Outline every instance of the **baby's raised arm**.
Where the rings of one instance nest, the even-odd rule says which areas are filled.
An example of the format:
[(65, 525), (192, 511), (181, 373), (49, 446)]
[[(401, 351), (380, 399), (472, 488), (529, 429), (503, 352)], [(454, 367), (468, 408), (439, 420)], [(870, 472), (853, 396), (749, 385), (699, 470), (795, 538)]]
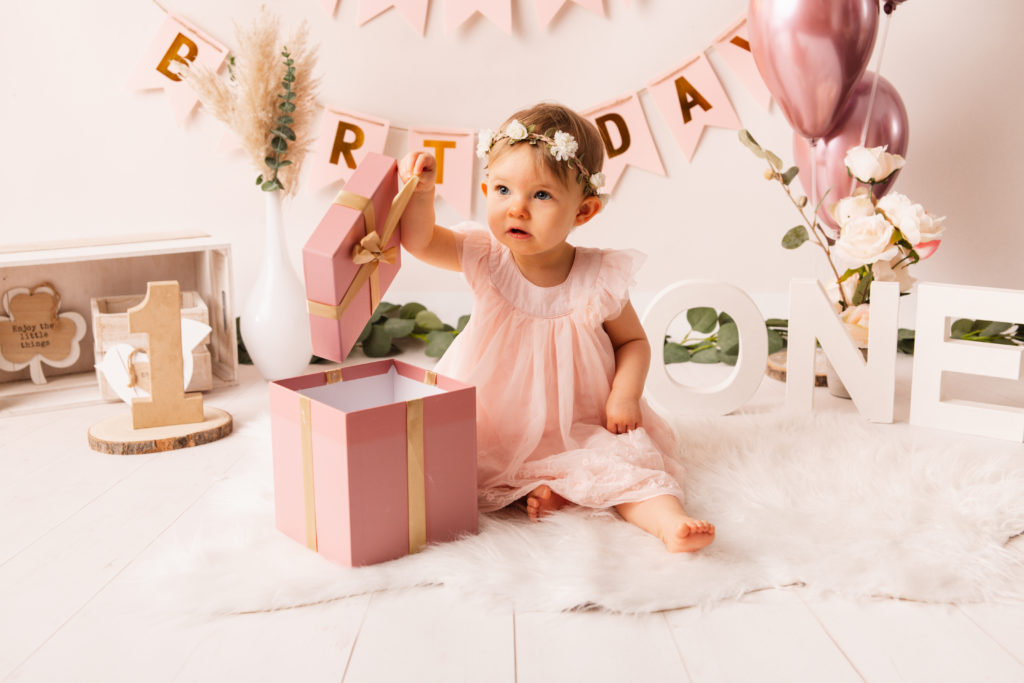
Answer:
[(402, 159), (398, 167), (400, 179), (406, 183), (413, 174), (419, 176), (420, 181), (400, 221), (401, 241), (403, 247), (418, 259), (435, 266), (449, 270), (460, 271), (459, 245), (462, 235), (435, 224), (434, 198), (436, 170), (436, 161), (433, 156), (424, 152), (412, 152)]

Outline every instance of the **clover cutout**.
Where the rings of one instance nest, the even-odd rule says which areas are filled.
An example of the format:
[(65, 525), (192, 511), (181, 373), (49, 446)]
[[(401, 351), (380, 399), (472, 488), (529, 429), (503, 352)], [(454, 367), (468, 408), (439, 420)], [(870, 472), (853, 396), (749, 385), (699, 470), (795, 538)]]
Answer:
[(43, 384), (47, 382), (42, 370), (42, 362), (54, 367), (68, 367), (78, 360), (80, 352), (79, 343), (85, 334), (86, 326), (83, 316), (74, 312), (59, 313), (61, 298), (51, 284), (42, 284), (32, 288), (15, 288), (3, 293), (2, 304), (6, 316), (0, 314), (0, 370), (17, 371), (29, 365), (31, 378), (34, 384)]

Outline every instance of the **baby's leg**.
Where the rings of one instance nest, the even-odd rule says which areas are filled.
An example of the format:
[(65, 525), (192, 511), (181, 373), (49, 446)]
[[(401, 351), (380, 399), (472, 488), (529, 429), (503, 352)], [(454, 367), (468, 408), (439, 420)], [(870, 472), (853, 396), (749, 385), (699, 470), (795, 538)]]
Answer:
[(708, 545), (714, 540), (715, 527), (707, 521), (695, 519), (687, 515), (682, 505), (675, 496), (665, 494), (639, 502), (619, 504), (616, 508), (623, 518), (651, 534), (660, 538), (670, 552), (694, 552)]
[(537, 521), (546, 514), (560, 509), (568, 504), (568, 500), (551, 490), (549, 486), (542, 484), (533, 490), (527, 497), (527, 509), (529, 516), (533, 521)]

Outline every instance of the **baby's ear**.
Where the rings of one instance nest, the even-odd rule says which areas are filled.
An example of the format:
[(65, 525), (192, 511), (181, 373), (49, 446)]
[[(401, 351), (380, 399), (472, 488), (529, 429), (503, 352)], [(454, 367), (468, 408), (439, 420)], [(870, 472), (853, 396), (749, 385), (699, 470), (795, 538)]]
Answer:
[(483, 193), (486, 198), (487, 192), (487, 184), (486, 182), (482, 182), (480, 186)]
[(589, 195), (584, 198), (579, 206), (574, 222), (574, 226), (579, 226), (587, 222), (599, 213), (602, 207), (602, 202), (597, 196)]

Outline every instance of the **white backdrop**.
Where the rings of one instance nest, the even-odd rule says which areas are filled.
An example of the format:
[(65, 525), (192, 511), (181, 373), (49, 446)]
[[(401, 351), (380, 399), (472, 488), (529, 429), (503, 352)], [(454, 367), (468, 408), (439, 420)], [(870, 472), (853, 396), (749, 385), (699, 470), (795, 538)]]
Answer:
[[(126, 80), (163, 19), (161, 10), (149, 0), (108, 0), (104, 2), (10, 3), (0, 44), (3, 148), (0, 242), (201, 229), (233, 244), (237, 308), (254, 278), (262, 247), (263, 200), (253, 183), (255, 174), (240, 153), (217, 152), (222, 125), (200, 110), (179, 128), (161, 91), (132, 92)], [(432, 0), (424, 38), (419, 36), (395, 9), (361, 27), (357, 25), (358, 0), (343, 0), (332, 19), (317, 0), (163, 0), (167, 8), (190, 20), (231, 48), (234, 21), (247, 24), (262, 1), (284, 17), (287, 30), (306, 18), (320, 47), (324, 103), (390, 119), (393, 126), (495, 127), (512, 111), (540, 100), (556, 100), (583, 110), (639, 88), (706, 47), (747, 9), (745, 0), (633, 0), (605, 0), (606, 19), (570, 3), (545, 30), (539, 27), (532, 1), (513, 0), (514, 35), (477, 15), (452, 36), (444, 33), (444, 0)], [(982, 6), (957, 0), (909, 0), (894, 14), (882, 71), (902, 95), (910, 115), (908, 162), (895, 187), (948, 219), (947, 238), (935, 257), (914, 269), (918, 279), (1021, 289), (1024, 248), (1022, 175), (1024, 100), (1022, 88), (1024, 4), (1017, 0), (987, 0)], [(652, 293), (684, 277), (721, 278), (754, 293), (783, 292), (791, 276), (824, 275), (820, 255), (809, 246), (787, 253), (778, 241), (799, 219), (777, 186), (761, 179), (762, 167), (729, 130), (708, 129), (691, 163), (685, 159), (646, 92), (641, 95), (668, 177), (628, 168), (606, 212), (576, 233), (576, 243), (606, 247), (634, 246), (650, 254), (636, 289)], [(712, 50), (710, 56), (743, 123), (761, 142), (792, 162), (791, 131), (777, 107), (765, 113)], [(333, 187), (315, 191), (303, 187), (285, 209), (291, 259), (299, 268), (299, 250), (337, 190)], [(391, 291), (428, 293), (463, 290), (461, 276), (428, 268), (410, 258)], [(405, 132), (392, 129), (386, 152), (399, 157), (406, 149)], [(439, 221), (450, 225), (461, 217), (441, 201)], [(483, 218), (479, 195), (473, 200), (476, 217)]]

